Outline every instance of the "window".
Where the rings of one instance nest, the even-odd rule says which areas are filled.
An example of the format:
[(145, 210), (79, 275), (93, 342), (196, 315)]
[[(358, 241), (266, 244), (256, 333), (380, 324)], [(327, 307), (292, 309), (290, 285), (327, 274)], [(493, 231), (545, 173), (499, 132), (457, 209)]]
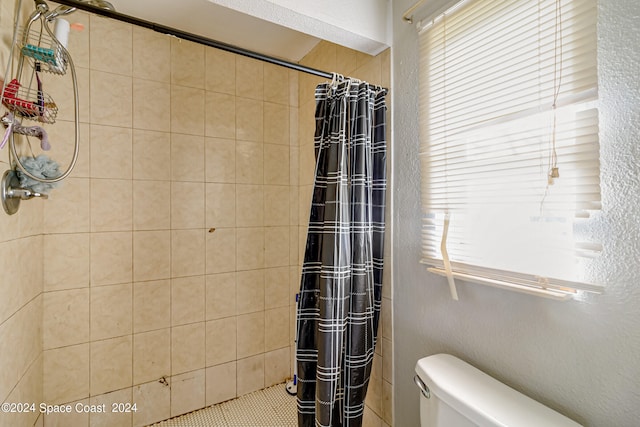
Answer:
[(463, 2), (441, 15), (420, 32), (420, 80), (422, 205), (424, 217), (422, 231), (422, 262), (430, 266), (429, 271), (448, 276), (453, 296), (457, 298), (453, 279), (458, 278), (560, 299), (568, 299), (579, 290), (599, 292), (602, 287), (589, 283), (588, 261), (600, 253), (602, 245), (587, 238), (589, 217), (600, 208), (596, 41), (596, 0), (474, 0)]

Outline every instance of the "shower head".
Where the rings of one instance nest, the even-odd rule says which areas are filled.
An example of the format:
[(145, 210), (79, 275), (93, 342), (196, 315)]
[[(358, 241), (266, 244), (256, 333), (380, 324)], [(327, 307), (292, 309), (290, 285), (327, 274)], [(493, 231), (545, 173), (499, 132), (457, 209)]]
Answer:
[(115, 11), (115, 7), (109, 2), (105, 0), (80, 0), (94, 7), (112, 11)]
[(46, 20), (51, 21), (57, 17), (69, 14), (75, 11), (76, 10), (75, 8), (62, 5), (61, 5), (57, 7), (57, 8), (50, 12), (46, 14)]
[[(46, 15), (46, 18), (49, 22), (58, 17), (74, 12), (77, 8), (61, 5)], [(115, 7), (109, 2), (105, 0), (79, 0), (80, 2), (85, 3), (91, 6), (102, 9), (111, 11), (115, 11)]]

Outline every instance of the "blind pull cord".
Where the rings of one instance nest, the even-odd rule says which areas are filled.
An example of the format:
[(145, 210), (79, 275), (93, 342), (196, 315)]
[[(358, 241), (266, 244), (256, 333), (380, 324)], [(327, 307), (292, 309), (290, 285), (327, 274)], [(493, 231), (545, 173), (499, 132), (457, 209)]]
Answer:
[(450, 215), (448, 211), (444, 218), (443, 230), (440, 248), (443, 260), (446, 276), (449, 286), (452, 299), (459, 300), (456, 287), (446, 245), (447, 241), (448, 231), (450, 220)]

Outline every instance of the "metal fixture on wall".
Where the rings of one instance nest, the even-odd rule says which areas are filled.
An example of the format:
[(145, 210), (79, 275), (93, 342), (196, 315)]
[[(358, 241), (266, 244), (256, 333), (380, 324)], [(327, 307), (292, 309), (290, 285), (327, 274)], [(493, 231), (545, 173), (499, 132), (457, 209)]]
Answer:
[[(71, 173), (77, 161), (79, 146), (79, 122), (78, 83), (74, 65), (66, 46), (68, 27), (59, 31), (57, 27), (52, 30), (49, 25), (59, 16), (71, 13), (73, 9), (61, 6), (52, 11), (44, 0), (35, 0), (35, 10), (28, 18), (26, 26), (20, 31), (20, 14), (17, 12), (13, 36), (5, 78), (11, 80), (3, 82), (0, 100), (9, 112), (3, 119), (6, 129), (4, 141), (8, 142), (11, 169), (4, 173), (0, 186), (0, 196), (5, 212), (10, 215), (16, 213), (19, 208), (21, 200), (28, 200), (35, 197), (46, 198), (46, 191), (54, 187)], [(21, 120), (31, 120), (41, 123), (54, 124), (58, 111), (57, 104), (42, 89), (42, 84), (39, 72), (49, 73), (55, 76), (63, 76), (69, 71), (73, 85), (75, 137), (73, 156), (66, 171), (60, 173), (56, 162), (43, 155), (20, 158), (14, 133), (30, 136), (40, 136), (42, 150), (50, 149), (45, 129), (38, 126), (22, 127)], [(14, 79), (10, 78), (13, 68), (13, 55), (16, 50), (20, 50)], [(28, 85), (24, 88), (20, 81), (29, 81)], [(39, 20), (40, 28), (32, 27)], [(22, 2), (18, 1), (18, 12)], [(37, 87), (31, 87), (36, 81)]]

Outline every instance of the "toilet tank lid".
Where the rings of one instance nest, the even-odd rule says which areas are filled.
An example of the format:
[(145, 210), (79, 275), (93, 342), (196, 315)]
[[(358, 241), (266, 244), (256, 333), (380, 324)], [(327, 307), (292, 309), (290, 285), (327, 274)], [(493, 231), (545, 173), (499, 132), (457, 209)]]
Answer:
[(417, 363), (415, 370), (422, 381), (429, 387), (432, 397), (435, 396), (479, 426), (558, 427), (580, 427), (577, 423), (502, 383), (467, 363), (453, 356), (446, 354), (437, 354), (420, 359)]

